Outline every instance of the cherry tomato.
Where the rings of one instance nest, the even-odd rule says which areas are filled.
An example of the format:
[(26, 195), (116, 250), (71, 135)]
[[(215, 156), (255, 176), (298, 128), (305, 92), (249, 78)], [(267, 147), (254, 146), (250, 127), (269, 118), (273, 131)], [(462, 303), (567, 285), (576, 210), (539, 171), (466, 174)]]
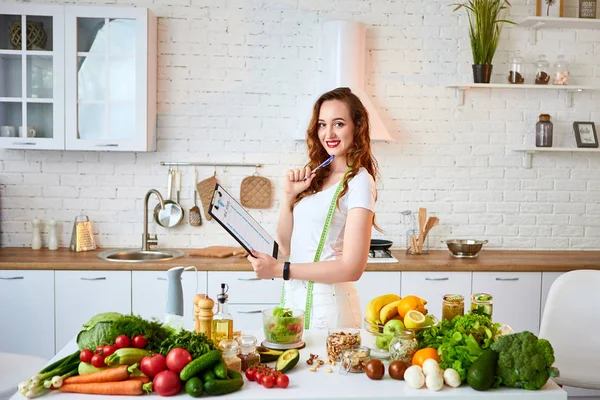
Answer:
[(115, 344), (117, 348), (126, 348), (130, 346), (131, 342), (129, 337), (125, 335), (119, 335), (115, 340)]
[(287, 388), (289, 384), (289, 378), (287, 375), (283, 374), (276, 378), (276, 384), (278, 388)]
[(135, 335), (132, 339), (132, 343), (133, 347), (142, 349), (146, 347), (147, 343), (147, 340), (143, 335), (139, 334), (137, 335)]
[(254, 381), (255, 379), (255, 377), (256, 369), (252, 368), (250, 368), (246, 370), (245, 373), (246, 378), (250, 381)]
[(275, 380), (274, 376), (270, 375), (267, 375), (262, 377), (262, 385), (266, 388), (271, 388), (274, 386), (275, 382)]
[(95, 350), (95, 354), (101, 354), (103, 353), (104, 345), (99, 345), (101, 346), (97, 346)]
[(262, 384), (262, 378), (266, 375), (260, 370), (256, 371), (256, 372), (254, 376), (254, 380), (259, 384)]
[(280, 371), (274, 370), (270, 373), (276, 378), (277, 378), (282, 375), (284, 374)]
[(80, 352), (80, 361), (87, 363), (91, 363), (92, 358), (94, 354), (90, 349), (85, 349)]
[(107, 345), (103, 347), (102, 353), (104, 356), (108, 356), (114, 353), (117, 349), (118, 348), (114, 345)]
[(91, 363), (94, 367), (99, 368), (106, 367), (105, 362), (105, 358), (103, 355), (99, 354), (96, 354), (92, 357), (91, 362)]

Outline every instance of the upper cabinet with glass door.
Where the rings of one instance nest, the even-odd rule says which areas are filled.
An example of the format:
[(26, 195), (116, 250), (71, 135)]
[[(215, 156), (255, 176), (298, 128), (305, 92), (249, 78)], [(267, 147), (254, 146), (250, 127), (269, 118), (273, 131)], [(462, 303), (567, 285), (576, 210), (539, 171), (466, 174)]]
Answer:
[(0, 9), (0, 148), (65, 149), (64, 121), (64, 14), (63, 7), (39, 5), (4, 4)]
[(65, 6), (66, 47), (65, 51), (66, 95), (66, 149), (82, 150), (155, 151), (157, 52), (157, 34), (156, 17), (148, 9), (138, 8)]

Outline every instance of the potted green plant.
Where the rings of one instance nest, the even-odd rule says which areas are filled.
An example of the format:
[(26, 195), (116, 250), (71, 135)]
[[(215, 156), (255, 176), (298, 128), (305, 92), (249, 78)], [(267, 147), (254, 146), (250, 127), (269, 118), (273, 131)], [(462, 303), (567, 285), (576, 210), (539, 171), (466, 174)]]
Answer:
[(468, 18), (470, 27), (469, 34), (473, 58), (473, 74), (475, 83), (489, 83), (491, 76), (493, 58), (497, 48), (504, 22), (514, 24), (514, 22), (503, 19), (503, 14), (510, 4), (507, 0), (468, 0), (461, 3), (452, 4), (456, 6), (455, 11), (465, 7)]

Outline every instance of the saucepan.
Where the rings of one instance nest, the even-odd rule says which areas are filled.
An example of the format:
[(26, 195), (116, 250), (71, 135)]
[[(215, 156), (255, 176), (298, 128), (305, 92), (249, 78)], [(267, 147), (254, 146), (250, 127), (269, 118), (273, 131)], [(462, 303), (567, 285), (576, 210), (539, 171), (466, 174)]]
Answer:
[(391, 247), (393, 243), (392, 241), (380, 239), (371, 239), (370, 244), (370, 250), (389, 250)]
[(453, 257), (460, 258), (476, 258), (481, 249), (484, 244), (488, 243), (488, 240), (461, 239), (451, 239), (447, 240), (443, 240), (440, 242), (446, 243)]
[(184, 214), (183, 210), (179, 204), (172, 200), (172, 192), (173, 178), (175, 174), (175, 170), (170, 167), (168, 178), (167, 199), (164, 200), (164, 208), (161, 208), (160, 203), (155, 206), (154, 213), (154, 219), (159, 225), (168, 228), (174, 227), (183, 221)]

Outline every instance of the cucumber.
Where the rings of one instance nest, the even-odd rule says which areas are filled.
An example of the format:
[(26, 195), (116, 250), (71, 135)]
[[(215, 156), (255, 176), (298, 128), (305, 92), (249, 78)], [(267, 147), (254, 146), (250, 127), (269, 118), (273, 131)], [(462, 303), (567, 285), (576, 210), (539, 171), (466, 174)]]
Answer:
[(214, 395), (220, 395), (232, 393), (240, 389), (244, 384), (243, 380), (239, 379), (229, 379), (225, 380), (210, 380), (204, 383), (204, 389), (207, 394)]
[(184, 368), (180, 373), (180, 380), (186, 381), (190, 379), (194, 376), (209, 368), (217, 362), (222, 359), (221, 352), (220, 350), (214, 350), (206, 353), (187, 364)]
[(203, 372), (202, 377), (203, 382), (207, 382), (210, 380), (216, 380), (217, 378), (212, 369), (209, 369)]
[(241, 373), (239, 373), (236, 371), (229, 369), (228, 370), (228, 374), (231, 380), (232, 379), (238, 379), (243, 380)]
[(204, 390), (203, 384), (199, 377), (194, 377), (192, 378), (186, 382), (185, 386), (185, 390), (187, 394), (193, 397), (200, 397), (202, 394)]
[(217, 362), (213, 368), (213, 370), (217, 378), (221, 379), (225, 379), (224, 380), (229, 378), (227, 374), (227, 366), (224, 360), (221, 357), (221, 360)]

